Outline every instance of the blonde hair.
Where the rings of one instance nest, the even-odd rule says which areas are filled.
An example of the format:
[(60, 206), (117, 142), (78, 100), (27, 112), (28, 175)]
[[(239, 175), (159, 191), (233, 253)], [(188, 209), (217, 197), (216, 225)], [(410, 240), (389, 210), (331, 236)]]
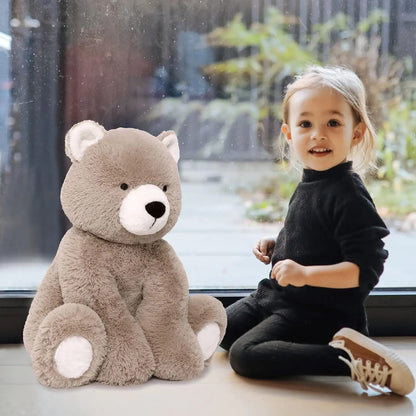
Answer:
[[(352, 160), (354, 169), (358, 172), (363, 174), (371, 168), (375, 168), (376, 150), (376, 133), (367, 111), (366, 100), (366, 94), (364, 86), (362, 82), (354, 72), (346, 68), (340, 67), (331, 67), (311, 66), (307, 68), (306, 72), (296, 77), (293, 83), (288, 84), (283, 102), (283, 123), (288, 123), (289, 117), (289, 102), (292, 96), (297, 92), (304, 89), (327, 87), (339, 92), (350, 106), (356, 123), (363, 122), (366, 128), (363, 138), (358, 144), (353, 147), (349, 157)], [(289, 158), (294, 159), (293, 155)]]

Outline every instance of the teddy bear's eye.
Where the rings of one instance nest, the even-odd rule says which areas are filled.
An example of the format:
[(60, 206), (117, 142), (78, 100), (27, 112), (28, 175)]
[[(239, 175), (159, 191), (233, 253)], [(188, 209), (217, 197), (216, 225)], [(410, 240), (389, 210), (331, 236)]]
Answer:
[(120, 188), (123, 190), (127, 190), (129, 186), (127, 185), (129, 184), (123, 183), (120, 185)]
[(164, 193), (165, 192), (166, 192), (168, 188), (167, 184), (166, 186), (165, 184), (162, 189)]

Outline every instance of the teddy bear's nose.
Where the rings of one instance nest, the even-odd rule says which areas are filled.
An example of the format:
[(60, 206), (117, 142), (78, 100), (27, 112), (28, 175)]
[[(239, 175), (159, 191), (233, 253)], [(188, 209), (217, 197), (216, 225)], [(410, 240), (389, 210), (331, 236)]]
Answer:
[(146, 204), (145, 208), (148, 213), (155, 218), (159, 218), (163, 216), (166, 210), (166, 209), (165, 205), (161, 202), (157, 201), (156, 201)]

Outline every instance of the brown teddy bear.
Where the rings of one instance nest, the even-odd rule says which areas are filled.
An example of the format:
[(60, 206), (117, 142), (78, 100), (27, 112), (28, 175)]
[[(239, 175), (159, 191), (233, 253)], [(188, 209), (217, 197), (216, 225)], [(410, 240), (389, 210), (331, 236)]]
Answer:
[(63, 237), (55, 257), (33, 301), (24, 329), (24, 344), (31, 357), (34, 371), (42, 384), (57, 388), (72, 387), (96, 381), (108, 384), (121, 385), (146, 382), (151, 376), (171, 380), (189, 379), (200, 374), (222, 339), (226, 325), (226, 315), (221, 303), (213, 297), (202, 295), (189, 296), (188, 284), (184, 268), (171, 246), (162, 237), (176, 224), (181, 208), (181, 191), (177, 163), (179, 156), (178, 142), (174, 132), (163, 132), (157, 138), (141, 130), (122, 128), (107, 131), (94, 121), (84, 121), (72, 127), (66, 135), (66, 152), (72, 162), (61, 191), (62, 208), (73, 225)]

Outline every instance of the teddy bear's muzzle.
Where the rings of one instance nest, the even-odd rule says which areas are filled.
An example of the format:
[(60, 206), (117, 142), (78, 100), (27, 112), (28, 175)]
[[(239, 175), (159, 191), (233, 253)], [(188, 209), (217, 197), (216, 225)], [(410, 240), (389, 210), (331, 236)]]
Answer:
[(170, 213), (170, 207), (168, 199), (164, 191), (157, 186), (152, 184), (145, 184), (131, 190), (122, 201), (119, 216), (121, 225), (129, 232), (136, 235), (151, 235), (156, 233), (163, 229), (168, 221)]

